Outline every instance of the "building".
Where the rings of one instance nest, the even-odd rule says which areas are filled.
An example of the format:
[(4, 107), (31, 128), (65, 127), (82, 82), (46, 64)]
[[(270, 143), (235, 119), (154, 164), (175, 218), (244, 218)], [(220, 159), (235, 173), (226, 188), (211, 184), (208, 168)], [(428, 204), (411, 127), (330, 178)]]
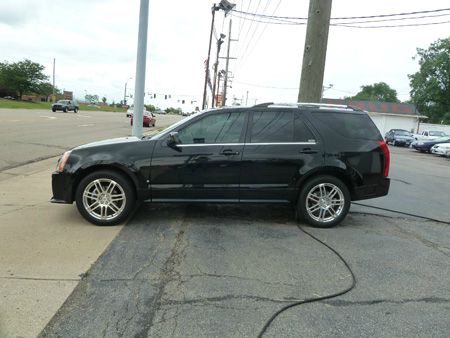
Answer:
[(382, 134), (383, 135), (391, 129), (404, 129), (414, 133), (419, 131), (421, 121), (425, 120), (427, 117), (421, 114), (413, 104), (383, 102), (363, 101), (358, 101), (338, 99), (322, 99), (322, 103), (335, 104), (342, 104), (361, 109), (367, 111), (369, 115)]

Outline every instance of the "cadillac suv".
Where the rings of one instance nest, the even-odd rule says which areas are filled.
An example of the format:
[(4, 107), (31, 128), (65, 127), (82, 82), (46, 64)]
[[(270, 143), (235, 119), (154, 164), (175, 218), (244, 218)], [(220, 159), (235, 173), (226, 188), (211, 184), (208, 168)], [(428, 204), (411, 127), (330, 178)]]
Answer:
[(347, 106), (315, 104), (279, 104), (267, 103), (245, 108), (240, 107), (224, 108), (199, 112), (180, 121), (152, 137), (128, 137), (97, 142), (77, 147), (63, 154), (52, 177), (53, 203), (75, 203), (83, 218), (97, 225), (116, 224), (125, 220), (138, 202), (257, 203), (291, 203), (297, 216), (315, 227), (330, 227), (340, 223), (348, 213), (351, 201), (379, 197), (388, 194), (390, 181), (388, 177), (390, 158), (389, 150), (378, 130), (366, 112)]

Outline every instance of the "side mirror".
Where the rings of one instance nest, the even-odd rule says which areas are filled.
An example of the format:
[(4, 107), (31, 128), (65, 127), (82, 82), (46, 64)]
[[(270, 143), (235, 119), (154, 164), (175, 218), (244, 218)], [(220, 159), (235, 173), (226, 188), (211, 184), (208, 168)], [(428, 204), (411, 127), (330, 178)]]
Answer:
[(181, 143), (181, 140), (179, 139), (178, 132), (173, 132), (169, 133), (169, 136), (167, 140), (167, 145), (170, 147), (176, 147), (176, 145)]

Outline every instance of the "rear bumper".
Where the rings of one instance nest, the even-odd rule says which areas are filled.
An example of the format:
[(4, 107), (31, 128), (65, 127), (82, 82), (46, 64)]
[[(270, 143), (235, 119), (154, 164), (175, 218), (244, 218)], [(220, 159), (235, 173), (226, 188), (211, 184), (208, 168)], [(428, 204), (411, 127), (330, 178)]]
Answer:
[(73, 193), (72, 189), (73, 185), (73, 180), (71, 176), (64, 173), (54, 172), (52, 175), (52, 188), (53, 196), (51, 200), (52, 203), (58, 203), (69, 204), (73, 203)]
[(360, 200), (373, 198), (380, 197), (387, 195), (389, 191), (390, 183), (390, 178), (381, 178), (377, 184), (366, 185), (362, 186), (356, 187), (355, 188), (352, 195), (352, 200)]

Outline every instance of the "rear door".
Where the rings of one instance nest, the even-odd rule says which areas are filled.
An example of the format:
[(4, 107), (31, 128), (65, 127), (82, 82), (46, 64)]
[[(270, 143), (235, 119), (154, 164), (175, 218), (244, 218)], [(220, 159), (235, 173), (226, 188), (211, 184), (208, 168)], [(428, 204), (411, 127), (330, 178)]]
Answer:
[(323, 165), (322, 146), (318, 138), (304, 119), (300, 111), (290, 110), (267, 111), (253, 111), (249, 121), (249, 130), (247, 134), (242, 161), (241, 168), (240, 201), (245, 202), (257, 201), (278, 202), (287, 202), (293, 200), (297, 194), (297, 184), (302, 175), (309, 171), (313, 167)]

